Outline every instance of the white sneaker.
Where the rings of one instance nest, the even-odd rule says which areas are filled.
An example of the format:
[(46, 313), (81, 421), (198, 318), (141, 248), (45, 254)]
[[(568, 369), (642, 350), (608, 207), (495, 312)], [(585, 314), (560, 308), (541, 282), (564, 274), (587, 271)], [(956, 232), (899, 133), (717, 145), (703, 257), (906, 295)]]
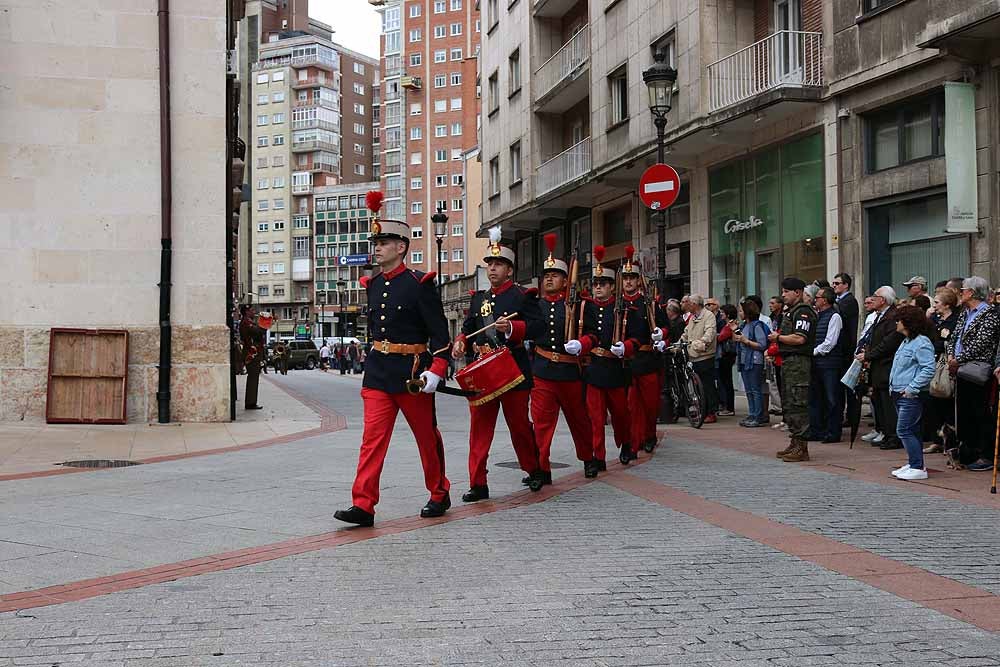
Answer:
[(911, 465), (907, 464), (897, 469), (893, 470), (891, 474), (894, 476), (898, 476), (899, 474), (908, 470), (910, 470), (910, 466)]
[(885, 435), (882, 433), (878, 433), (878, 435), (870, 441), (871, 443), (876, 444), (881, 444), (885, 439)]
[(873, 441), (876, 437), (880, 435), (877, 431), (871, 431), (861, 437), (861, 440), (869, 443)]
[(928, 478), (928, 474), (925, 469), (910, 468), (896, 475), (897, 479), (906, 481), (923, 480)]

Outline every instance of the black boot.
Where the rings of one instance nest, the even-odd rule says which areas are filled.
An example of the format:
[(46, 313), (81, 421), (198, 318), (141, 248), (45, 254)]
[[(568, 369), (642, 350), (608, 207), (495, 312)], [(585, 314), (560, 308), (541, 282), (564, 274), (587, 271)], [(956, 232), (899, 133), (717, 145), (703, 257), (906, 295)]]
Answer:
[(607, 464), (605, 460), (601, 459), (594, 459), (593, 462), (595, 469), (599, 472), (607, 472)]
[(628, 465), (631, 461), (636, 459), (638, 457), (631, 450), (630, 444), (626, 443), (622, 445), (619, 457), (619, 460), (622, 465)]
[(598, 472), (595, 465), (594, 466), (595, 462), (591, 460), (592, 461), (584, 461), (584, 472), (585, 478), (592, 479), (597, 477)]
[(655, 437), (648, 439), (645, 443), (644, 441), (643, 447), (644, 451), (648, 453), (652, 453), (657, 445), (657, 441)]
[(471, 503), (483, 500), (489, 499), (489, 491), (488, 486), (483, 485), (481, 486), (472, 486), (469, 491), (462, 496), (463, 502)]
[(443, 516), (445, 513), (451, 506), (450, 496), (446, 495), (444, 499), (440, 502), (431, 500), (421, 509), (420, 516), (423, 518), (434, 518)]
[(528, 476), (529, 481), (527, 485), (532, 492), (537, 492), (541, 490), (544, 485), (544, 478), (541, 470), (537, 470)]
[(373, 526), (374, 520), (374, 514), (365, 511), (355, 506), (352, 506), (345, 510), (339, 510), (334, 513), (334, 518), (347, 523), (355, 524), (362, 527), (369, 527)]
[(535, 473), (541, 481), (543, 485), (552, 485), (552, 476), (551, 471), (547, 472), (540, 470)]

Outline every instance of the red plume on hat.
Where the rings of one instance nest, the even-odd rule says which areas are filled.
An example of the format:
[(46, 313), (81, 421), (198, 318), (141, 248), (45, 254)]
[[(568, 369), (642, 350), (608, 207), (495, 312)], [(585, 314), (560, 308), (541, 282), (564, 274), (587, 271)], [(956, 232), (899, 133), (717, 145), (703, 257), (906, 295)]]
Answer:
[(377, 215), (381, 208), (384, 195), (382, 192), (375, 190), (367, 192), (365, 197), (366, 207), (375, 214)]
[(635, 249), (633, 245), (627, 245), (624, 250), (625, 258), (631, 263), (635, 253)]
[(548, 250), (551, 257), (555, 249), (557, 240), (557, 235), (554, 233), (546, 233), (543, 238), (545, 245)]
[(602, 262), (605, 256), (606, 249), (604, 245), (599, 245), (594, 247), (593, 251), (593, 255), (594, 259), (598, 262)]

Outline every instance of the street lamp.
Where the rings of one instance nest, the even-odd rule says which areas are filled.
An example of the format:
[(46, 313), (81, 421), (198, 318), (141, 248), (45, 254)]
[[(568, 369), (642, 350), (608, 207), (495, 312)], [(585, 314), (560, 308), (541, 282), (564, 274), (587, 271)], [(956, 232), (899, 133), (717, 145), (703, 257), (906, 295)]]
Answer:
[(434, 230), (437, 247), (438, 269), (438, 286), (440, 291), (443, 280), (441, 272), (441, 257), (443, 241), (447, 233), (447, 229), (448, 217), (441, 208), (438, 208), (437, 213), (432, 216), (431, 220), (434, 226)]
[[(667, 121), (667, 115), (671, 109), (672, 92), (679, 73), (665, 62), (665, 55), (662, 49), (658, 49), (654, 55), (654, 63), (643, 74), (643, 80), (647, 87), (649, 99), (649, 107), (652, 114), (657, 133), (657, 163), (665, 163), (665, 128)], [(665, 209), (659, 212), (657, 227), (658, 273), (659, 291), (662, 296), (666, 291), (666, 213)]]

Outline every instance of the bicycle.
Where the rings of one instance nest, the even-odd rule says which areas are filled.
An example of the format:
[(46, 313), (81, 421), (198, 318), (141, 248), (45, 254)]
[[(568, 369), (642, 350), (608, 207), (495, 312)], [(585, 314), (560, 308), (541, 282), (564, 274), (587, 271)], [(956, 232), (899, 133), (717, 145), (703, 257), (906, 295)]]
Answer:
[(697, 374), (693, 371), (693, 367), (688, 354), (688, 343), (682, 341), (666, 347), (666, 386), (676, 411), (685, 413), (692, 428), (700, 429), (704, 423), (705, 415), (704, 407), (705, 403), (705, 396), (701, 381)]

